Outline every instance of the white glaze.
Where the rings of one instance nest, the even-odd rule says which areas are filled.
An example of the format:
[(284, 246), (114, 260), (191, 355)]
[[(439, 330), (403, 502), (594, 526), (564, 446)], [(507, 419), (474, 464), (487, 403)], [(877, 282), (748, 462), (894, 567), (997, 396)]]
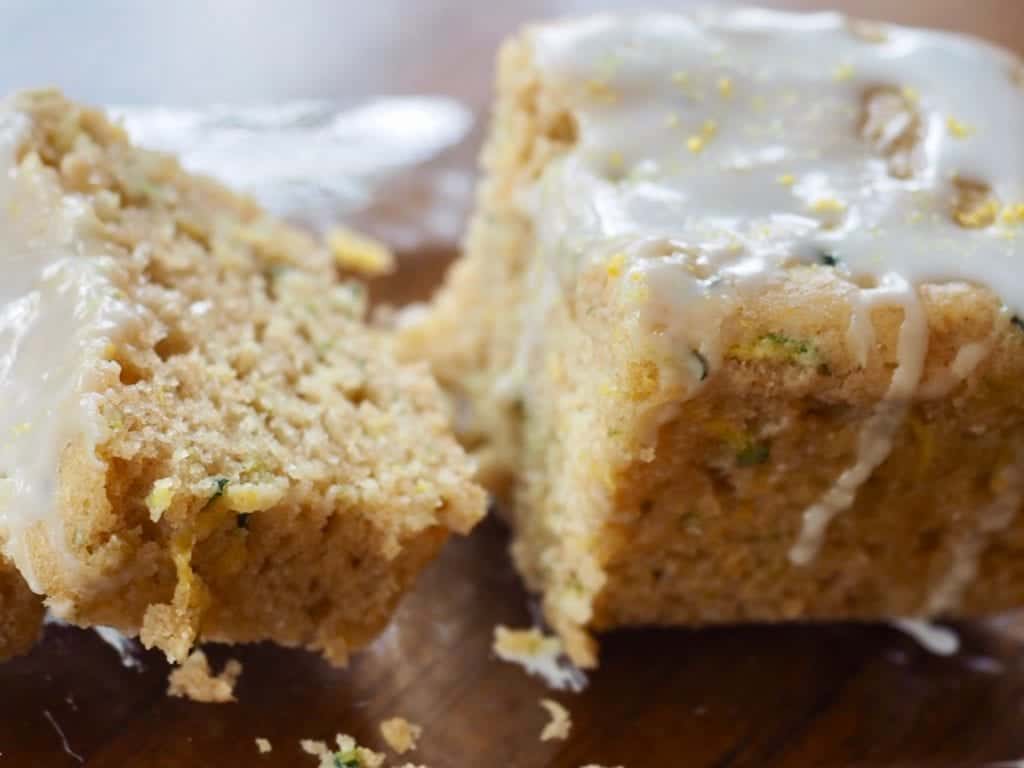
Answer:
[(828, 524), (839, 513), (852, 505), (861, 486), (890, 454), (895, 433), (903, 423), (908, 404), (922, 376), (927, 348), (927, 322), (914, 288), (900, 277), (888, 274), (880, 287), (860, 292), (860, 303), (868, 306), (885, 300), (903, 303), (905, 313), (898, 339), (898, 366), (895, 370), (885, 399), (879, 403), (861, 430), (858, 441), (856, 463), (841, 474), (826, 494), (817, 502), (803, 512), (803, 524), (798, 538), (788, 554), (794, 564), (803, 565), (812, 561), (820, 548)]
[(938, 615), (947, 614), (958, 608), (964, 592), (976, 576), (979, 562), (992, 536), (1009, 527), (1016, 517), (1024, 499), (1024, 450), (1020, 450), (1014, 462), (1002, 468), (994, 477), (993, 500), (977, 513), (978, 522), (953, 544), (951, 566), (931, 592), (923, 608), (925, 615)]
[(0, 423), (0, 534), (6, 555), (15, 563), (31, 589), (42, 590), (24, 533), (39, 522), (56, 554), (66, 558), (60, 567), (73, 572), (56, 503), (57, 475), (61, 451), (71, 441), (84, 436), (86, 447), (100, 441), (107, 428), (97, 410), (97, 381), (116, 364), (104, 360), (111, 344), (140, 318), (141, 310), (127, 302), (113, 284), (114, 261), (85, 235), (83, 225), (92, 214), (81, 201), (61, 194), (53, 179), (32, 158), (18, 166), (15, 155), (28, 124), (24, 116), (0, 103), (0, 298)]
[[(846, 339), (853, 358), (866, 365), (875, 343), (870, 310), (881, 305), (903, 308), (898, 364), (886, 396), (862, 430), (856, 460), (804, 514), (804, 527), (790, 555), (796, 564), (811, 561), (832, 518), (853, 503), (859, 488), (886, 459), (908, 404), (921, 382), (929, 335), (916, 288), (927, 282), (958, 282), (992, 287), (1013, 312), (1024, 312), (1024, 281), (1020, 280), (1024, 231), (1008, 218), (983, 229), (965, 229), (950, 215), (955, 177), (980, 181), (1007, 207), (1024, 201), (1024, 92), (1012, 75), (1020, 63), (1008, 53), (981, 42), (946, 33), (887, 26), (881, 43), (856, 35), (845, 17), (833, 13), (797, 14), (749, 9), (707, 9), (689, 14), (604, 15), (536, 27), (528, 34), (533, 57), (549, 89), (569, 105), (580, 131), (576, 147), (546, 169), (528, 206), (534, 217), (539, 246), (552, 272), (564, 285), (621, 253), (625, 259), (617, 301), (635, 300), (635, 283), (649, 287), (636, 312), (642, 328), (655, 332), (680, 359), (696, 350), (715, 368), (721, 358), (719, 327), (736, 303), (782, 277), (794, 263), (816, 263), (825, 252), (838, 259), (837, 273), (848, 280), (852, 315)], [(898, 88), (914, 102), (920, 125), (911, 178), (890, 176), (887, 160), (859, 132), (863, 93), (877, 84)], [(979, 347), (958, 354), (951, 376), (963, 378), (981, 360)], [(688, 393), (701, 386), (691, 371)]]
[(133, 640), (112, 627), (102, 626), (92, 627), (96, 633), (118, 656), (123, 667), (141, 671), (143, 667), (141, 660), (137, 657), (138, 647)]

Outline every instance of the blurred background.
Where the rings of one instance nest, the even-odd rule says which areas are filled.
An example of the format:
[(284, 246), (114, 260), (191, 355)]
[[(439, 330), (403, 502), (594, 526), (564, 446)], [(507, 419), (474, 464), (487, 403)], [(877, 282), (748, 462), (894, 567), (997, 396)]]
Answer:
[[(597, 9), (635, 6), (678, 8), (695, 4), (687, 0), (626, 2), (609, 0), (521, 0), (506, 2), (451, 0), (180, 0), (173, 2), (126, 0), (93, 0), (81, 4), (56, 0), (0, 0), (0, 91), (39, 85), (58, 85), (77, 98), (104, 103), (188, 106), (216, 103), (249, 103), (301, 98), (327, 98), (348, 104), (376, 94), (445, 93), (476, 107), (486, 103), (494, 48), (510, 31), (528, 19)], [(790, 0), (762, 0), (759, 5), (796, 8), (837, 7), (854, 14), (968, 31), (1019, 49), (1024, 48), (1024, 3), (1019, 0)]]

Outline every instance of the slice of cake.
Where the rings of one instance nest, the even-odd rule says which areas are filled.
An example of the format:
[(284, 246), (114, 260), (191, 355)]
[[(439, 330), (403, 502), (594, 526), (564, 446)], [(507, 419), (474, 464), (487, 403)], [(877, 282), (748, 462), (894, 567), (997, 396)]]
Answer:
[(687, 15), (608, 15), (531, 27), (501, 51), (497, 108), (466, 253), (430, 310), (406, 317), (401, 353), (428, 359), (461, 402), (463, 431), (499, 489), (518, 473), (514, 553), (516, 562), (578, 663), (596, 661), (590, 631), (626, 625), (982, 614), (1024, 604), (1024, 388), (1024, 198), (1024, 69), (1012, 55), (965, 37), (850, 21), (836, 14), (801, 15), (747, 10), (711, 10)]
[(0, 254), (5, 272), (0, 294), (0, 394), (6, 406), (0, 419), (0, 541), (5, 555), (57, 616), (74, 623), (112, 625), (181, 660), (197, 638), (233, 642), (265, 639), (321, 651), (338, 663), (382, 629), (399, 597), (452, 531), (466, 533), (484, 512), (484, 493), (470, 481), (474, 467), (449, 432), (442, 397), (425, 367), (395, 364), (382, 339), (363, 324), (364, 300), (361, 285), (339, 283), (329, 251), (209, 180), (188, 175), (170, 157), (137, 149), (99, 113), (45, 91), (17, 96), (0, 111)]

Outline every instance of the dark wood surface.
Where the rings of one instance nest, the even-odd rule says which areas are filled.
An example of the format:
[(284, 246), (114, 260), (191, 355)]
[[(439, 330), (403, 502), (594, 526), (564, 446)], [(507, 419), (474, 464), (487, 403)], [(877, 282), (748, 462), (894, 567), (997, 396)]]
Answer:
[[(506, 532), (492, 519), (466, 539), (455, 540), (422, 578), (386, 633), (345, 670), (332, 669), (314, 655), (263, 646), (209, 649), (215, 665), (235, 656), (245, 664), (234, 704), (202, 705), (165, 696), (167, 667), (158, 653), (139, 653), (140, 669), (125, 668), (117, 654), (92, 632), (50, 625), (40, 645), (28, 656), (0, 666), (0, 766), (91, 766), (109, 768), (144, 766), (299, 766), (316, 764), (298, 746), (299, 738), (331, 739), (336, 732), (350, 733), (369, 746), (383, 748), (377, 723), (398, 714), (424, 726), (420, 749), (408, 757), (435, 768), (471, 766), (510, 768), (605, 766), (982, 766), (1024, 758), (1024, 644), (983, 625), (961, 626), (962, 652), (949, 658), (931, 655), (906, 636), (885, 626), (757, 627), (622, 632), (605, 638), (601, 664), (581, 693), (550, 692), (539, 680), (495, 658), (490, 649), (494, 624), (525, 626), (531, 622), (530, 604), (506, 558)], [(418, 19), (432, 19), (446, 28), (445, 35), (403, 36), (382, 65), (394, 72), (392, 91), (422, 90), (451, 93), (481, 112), (486, 106), (492, 47), (524, 18), (598, 5), (594, 3), (533, 0), (502, 5), (440, 0), (432, 5), (417, 1)], [(838, 4), (862, 15), (969, 30), (1024, 49), (1024, 2), (1017, 0), (864, 1)], [(402, 271), (375, 286), (375, 295), (402, 301), (427, 295), (453, 253), (450, 242), (402, 255)], [(563, 703), (573, 716), (569, 741), (540, 743), (538, 736), (547, 718), (537, 701), (546, 695)], [(387, 33), (388, 26), (363, 24), (365, 4), (339, 3), (351, 12), (337, 42)], [(400, 179), (388, 200), (372, 206), (355, 221), (376, 230), (409, 190)], [(345, 83), (344, 98), (380, 91), (382, 75), (353, 72)], [(442, 162), (469, 170), (480, 130)], [(254, 738), (270, 739), (273, 752), (260, 756)], [(813, 1), (773, 4), (812, 7)], [(471, 13), (472, 23), (452, 23)]]

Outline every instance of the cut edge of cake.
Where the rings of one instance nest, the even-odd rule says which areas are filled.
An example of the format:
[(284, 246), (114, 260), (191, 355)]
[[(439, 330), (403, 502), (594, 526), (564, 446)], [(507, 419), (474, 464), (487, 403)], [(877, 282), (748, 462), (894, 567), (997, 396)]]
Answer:
[[(0, 133), (13, 156), (4, 171), (4, 244), (14, 279), (4, 293), (6, 327), (19, 335), (3, 384), (7, 395), (24, 406), (1, 425), (13, 434), (2, 457), (10, 491), (0, 521), (6, 553), (55, 614), (75, 624), (113, 626), (181, 661), (198, 638), (235, 642), (266, 640), (323, 651), (335, 663), (374, 638), (419, 571), (434, 557), (450, 532), (467, 533), (485, 512), (485, 495), (473, 482), (474, 465), (451, 436), (442, 395), (424, 365), (395, 364), (381, 335), (364, 324), (365, 292), (361, 284), (340, 282), (329, 251), (310, 237), (265, 215), (256, 204), (210, 180), (185, 173), (173, 158), (133, 147), (124, 132), (96, 110), (77, 106), (53, 91), (23, 93), (8, 102)], [(25, 382), (44, 364), (57, 383), (36, 392)], [(34, 300), (37, 313), (23, 324), (14, 309)], [(28, 462), (28, 453), (53, 461)]]

